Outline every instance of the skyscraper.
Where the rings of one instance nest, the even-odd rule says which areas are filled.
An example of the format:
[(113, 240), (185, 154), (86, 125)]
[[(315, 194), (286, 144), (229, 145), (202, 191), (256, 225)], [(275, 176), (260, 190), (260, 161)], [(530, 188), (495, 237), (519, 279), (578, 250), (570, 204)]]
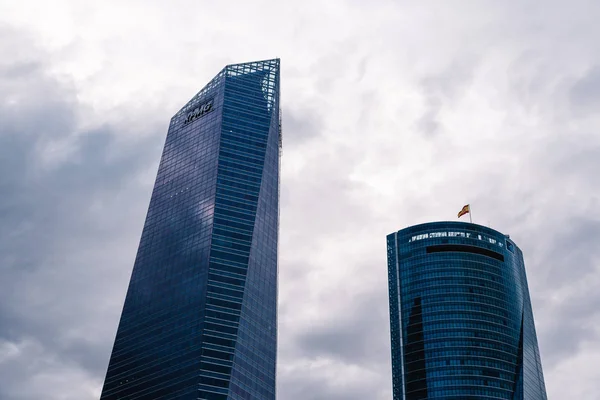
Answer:
[(547, 400), (522, 252), (510, 238), (492, 229), (474, 224), (457, 222), (436, 222), (412, 226), (387, 236), (387, 244), (394, 400), (440, 399), (451, 400), (478, 399)]
[(203, 399), (208, 400), (275, 399), (277, 325), (279, 186), (281, 131), (279, 107), (279, 59), (227, 66), (178, 112), (172, 117), (108, 368), (101, 399)]

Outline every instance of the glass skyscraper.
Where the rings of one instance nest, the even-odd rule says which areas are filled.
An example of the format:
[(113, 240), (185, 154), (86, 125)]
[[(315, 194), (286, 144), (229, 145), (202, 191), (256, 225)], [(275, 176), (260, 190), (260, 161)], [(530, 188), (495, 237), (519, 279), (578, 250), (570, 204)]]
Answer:
[(412, 226), (387, 236), (387, 244), (394, 400), (442, 399), (449, 400), (482, 399), (547, 400), (522, 252), (510, 238), (492, 229), (471, 223), (451, 222), (436, 222)]
[(161, 399), (196, 400), (275, 399), (277, 327), (279, 190), (281, 137), (279, 98), (279, 59), (227, 66), (178, 112), (171, 120), (102, 392), (101, 399)]

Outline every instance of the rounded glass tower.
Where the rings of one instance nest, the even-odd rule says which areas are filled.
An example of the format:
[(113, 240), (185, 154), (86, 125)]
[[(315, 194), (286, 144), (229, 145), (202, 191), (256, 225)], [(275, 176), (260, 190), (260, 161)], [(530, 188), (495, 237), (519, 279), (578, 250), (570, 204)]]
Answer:
[(393, 380), (394, 400), (443, 399), (475, 399), (546, 400), (546, 394), (526, 277), (522, 252), (507, 236), (487, 227), (469, 223), (453, 222), (437, 222), (412, 226), (387, 236)]

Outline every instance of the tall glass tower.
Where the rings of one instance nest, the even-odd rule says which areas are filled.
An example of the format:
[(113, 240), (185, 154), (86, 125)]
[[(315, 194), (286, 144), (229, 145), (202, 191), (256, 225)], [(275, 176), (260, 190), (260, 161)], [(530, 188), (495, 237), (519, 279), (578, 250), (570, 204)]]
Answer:
[(510, 238), (492, 229), (474, 224), (457, 222), (436, 222), (409, 227), (387, 236), (387, 244), (394, 400), (444, 399), (449, 400), (470, 399), (547, 400), (522, 252)]
[(172, 117), (108, 368), (101, 399), (161, 399), (196, 400), (275, 399), (277, 327), (279, 188), (281, 136), (279, 100), (279, 59), (227, 66), (178, 112)]

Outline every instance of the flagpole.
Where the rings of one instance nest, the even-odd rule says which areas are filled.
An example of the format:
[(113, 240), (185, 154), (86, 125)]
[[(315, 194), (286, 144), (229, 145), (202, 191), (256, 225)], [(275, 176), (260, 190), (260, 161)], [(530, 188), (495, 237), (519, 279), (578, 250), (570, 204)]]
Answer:
[(472, 209), (470, 203), (469, 205), (469, 211), (470, 223), (472, 223)]

